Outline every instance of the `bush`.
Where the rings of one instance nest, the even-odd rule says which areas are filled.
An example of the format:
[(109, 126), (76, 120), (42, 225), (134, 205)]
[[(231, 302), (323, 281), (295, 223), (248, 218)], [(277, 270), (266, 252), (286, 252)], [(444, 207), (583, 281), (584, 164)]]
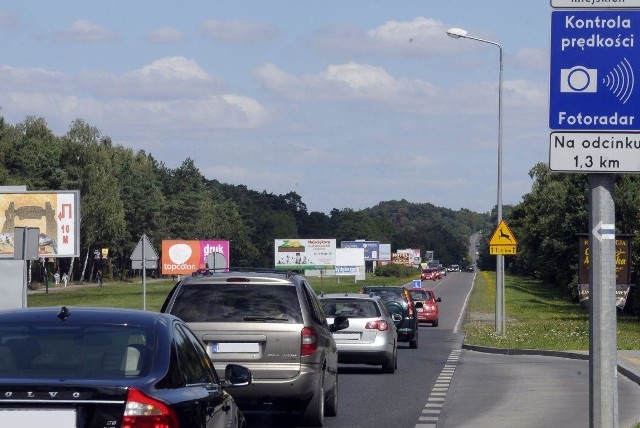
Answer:
[(392, 277), (400, 277), (398, 278), (406, 277), (414, 275), (419, 275), (419, 270), (413, 267), (397, 264), (390, 263), (385, 265), (376, 267), (375, 272), (375, 276)]

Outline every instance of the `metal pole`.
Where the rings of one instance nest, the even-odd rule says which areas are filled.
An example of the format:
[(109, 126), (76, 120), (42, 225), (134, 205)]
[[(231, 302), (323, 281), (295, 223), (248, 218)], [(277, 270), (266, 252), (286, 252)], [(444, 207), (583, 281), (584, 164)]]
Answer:
[(616, 288), (615, 257), (615, 205), (613, 200), (614, 188), (614, 174), (589, 174), (590, 197), (589, 202), (589, 228), (591, 232), (589, 236), (590, 265), (589, 274), (589, 332), (590, 340), (589, 344), (590, 356), (589, 364), (590, 372), (589, 380), (590, 394), (590, 428), (618, 428), (617, 350)]
[[(502, 188), (502, 114), (503, 105), (502, 98), (503, 62), (503, 53), (502, 48), (498, 43), (494, 44), (499, 48), (499, 62), (500, 66), (499, 75), (498, 98), (498, 157), (497, 166), (498, 170), (497, 197), (497, 206), (498, 224), (502, 221), (503, 217)], [(496, 293), (500, 292), (500, 314), (496, 313), (496, 332), (499, 334), (505, 334), (505, 300), (504, 277), (504, 255), (497, 255), (496, 266)], [(496, 308), (498, 308), (498, 296), (496, 299)]]

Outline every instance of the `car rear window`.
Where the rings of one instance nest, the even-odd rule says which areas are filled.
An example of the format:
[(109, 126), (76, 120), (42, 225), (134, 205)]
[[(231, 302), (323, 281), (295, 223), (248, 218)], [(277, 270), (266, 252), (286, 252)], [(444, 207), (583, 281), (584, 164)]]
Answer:
[(413, 299), (416, 300), (431, 300), (431, 293), (428, 291), (420, 290), (422, 291), (415, 290), (411, 290), (410, 293)]
[(384, 302), (393, 301), (404, 302), (403, 292), (402, 288), (365, 288), (364, 291), (367, 294), (373, 294), (379, 296)]
[(35, 378), (94, 379), (128, 379), (146, 376), (150, 369), (153, 356), (153, 334), (145, 328), (136, 326), (106, 325), (72, 325), (60, 324), (52, 326), (1, 324), (0, 329), (0, 378)]
[(352, 318), (371, 318), (380, 317), (380, 311), (377, 304), (374, 301), (358, 299), (349, 300), (345, 299), (327, 299), (329, 298), (320, 300), (326, 317), (334, 317), (339, 315), (343, 315)]
[(186, 285), (179, 290), (171, 309), (171, 313), (187, 322), (252, 322), (269, 321), (298, 324), (302, 322), (302, 316), (296, 288), (292, 286), (255, 284), (200, 284)]

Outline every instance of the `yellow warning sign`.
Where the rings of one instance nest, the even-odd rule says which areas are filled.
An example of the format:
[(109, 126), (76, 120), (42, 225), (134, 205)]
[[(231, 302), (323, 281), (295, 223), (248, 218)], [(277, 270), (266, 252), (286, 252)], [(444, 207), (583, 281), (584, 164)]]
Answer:
[(506, 224), (503, 219), (498, 225), (493, 234), (489, 242), (490, 250), (490, 255), (516, 255), (516, 248), (517, 240)]
[(510, 230), (504, 220), (501, 220), (494, 232), (489, 242), (489, 246), (502, 245), (516, 245), (517, 241), (515, 237)]

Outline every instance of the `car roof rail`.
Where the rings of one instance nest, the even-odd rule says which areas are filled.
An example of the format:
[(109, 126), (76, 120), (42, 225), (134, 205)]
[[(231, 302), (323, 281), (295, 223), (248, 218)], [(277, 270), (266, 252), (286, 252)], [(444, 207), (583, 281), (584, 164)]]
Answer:
[(262, 268), (240, 267), (231, 267), (227, 268), (226, 267), (222, 268), (205, 268), (194, 271), (191, 275), (195, 277), (210, 276), (217, 273), (263, 273), (284, 275), (288, 278), (295, 275), (301, 275), (301, 274), (291, 270), (284, 270), (269, 268)]

